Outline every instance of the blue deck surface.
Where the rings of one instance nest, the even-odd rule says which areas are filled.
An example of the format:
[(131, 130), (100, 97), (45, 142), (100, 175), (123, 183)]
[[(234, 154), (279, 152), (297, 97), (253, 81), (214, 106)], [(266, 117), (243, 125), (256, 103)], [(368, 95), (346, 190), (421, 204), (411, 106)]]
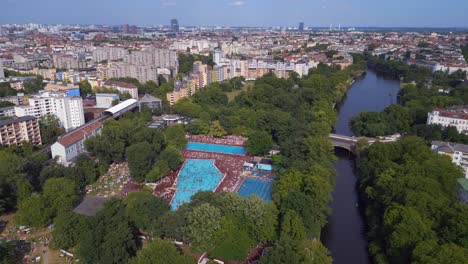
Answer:
[(210, 152), (224, 153), (227, 154), (244, 155), (246, 152), (245, 148), (237, 146), (233, 146), (217, 144), (213, 144), (196, 142), (188, 142), (187, 146), (186, 147), (187, 150), (192, 150)]
[(273, 181), (266, 181), (258, 179), (248, 178), (247, 177), (239, 189), (238, 192), (239, 195), (245, 198), (247, 198), (251, 195), (256, 195), (266, 201), (270, 201), (272, 200), (271, 193), (272, 185)]
[(174, 198), (171, 204), (171, 209), (175, 210), (182, 204), (190, 201), (191, 197), (199, 191), (214, 191), (223, 176), (213, 164), (214, 160), (192, 159), (187, 159), (179, 174), (177, 181), (177, 190)]

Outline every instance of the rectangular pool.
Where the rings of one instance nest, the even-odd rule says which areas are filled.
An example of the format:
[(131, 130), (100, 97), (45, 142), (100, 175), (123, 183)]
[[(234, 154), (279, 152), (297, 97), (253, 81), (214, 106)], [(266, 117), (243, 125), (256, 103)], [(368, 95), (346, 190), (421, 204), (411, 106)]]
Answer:
[(244, 147), (236, 146), (223, 145), (219, 144), (214, 144), (195, 142), (189, 141), (186, 147), (187, 150), (191, 150), (209, 152), (213, 152), (229, 154), (239, 155), (243, 155), (247, 152), (246, 151)]
[(271, 181), (266, 181), (258, 179), (251, 178), (247, 178), (243, 183), (240, 188), (239, 187), (238, 194), (242, 197), (247, 198), (252, 195), (256, 195), (263, 199), (265, 201), (272, 201), (271, 192), (273, 182)]
[(213, 191), (217, 187), (223, 176), (214, 165), (214, 160), (196, 159), (187, 159), (178, 176), (177, 183), (177, 190), (171, 204), (171, 209), (175, 210), (182, 204), (190, 201), (191, 197), (200, 191)]

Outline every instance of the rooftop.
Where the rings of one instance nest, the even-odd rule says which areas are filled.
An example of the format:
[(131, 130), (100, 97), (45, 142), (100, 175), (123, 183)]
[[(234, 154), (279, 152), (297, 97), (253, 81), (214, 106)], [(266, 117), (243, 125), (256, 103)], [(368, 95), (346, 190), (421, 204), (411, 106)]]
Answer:
[(111, 198), (95, 197), (86, 196), (82, 202), (74, 209), (74, 212), (82, 215), (89, 216), (93, 216), (100, 210), (104, 207), (104, 204)]
[(458, 181), (458, 182), (464, 190), (468, 192), (468, 179), (464, 178), (460, 178), (456, 180)]
[(461, 144), (449, 142), (437, 141), (432, 141), (431, 144), (432, 146), (436, 146), (435, 150), (439, 152), (449, 153), (453, 153), (457, 151), (465, 153), (468, 153), (468, 145)]
[(157, 101), (157, 102), (161, 102), (162, 100), (151, 95), (147, 94), (146, 94), (138, 100), (140, 101), (138, 102), (143, 103), (149, 103)]
[(133, 85), (135, 84), (130, 83), (115, 81), (109, 80), (104, 83), (104, 86), (110, 86), (126, 88), (133, 89), (137, 89), (137, 86)]
[(68, 147), (83, 139), (88, 135), (92, 134), (93, 132), (94, 131), (103, 126), (101, 122), (95, 122), (86, 125), (83, 127), (77, 130), (58, 139), (58, 142), (65, 147)]
[(36, 119), (36, 117), (30, 116), (24, 116), (19, 118), (4, 120), (0, 120), (0, 126), (3, 126), (17, 123), (22, 122), (34, 120)]

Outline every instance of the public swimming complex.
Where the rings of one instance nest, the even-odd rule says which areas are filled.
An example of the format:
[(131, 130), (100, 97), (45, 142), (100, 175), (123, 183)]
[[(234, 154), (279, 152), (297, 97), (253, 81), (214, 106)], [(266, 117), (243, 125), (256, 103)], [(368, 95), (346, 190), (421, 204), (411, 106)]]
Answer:
[(266, 201), (272, 201), (271, 192), (273, 176), (271, 164), (269, 164), (262, 159), (256, 162), (254, 161), (254, 157), (248, 155), (243, 145), (247, 139), (236, 136), (228, 136), (222, 139), (205, 136), (191, 136), (188, 143), (183, 151), (185, 161), (179, 170), (172, 173), (157, 182), (154, 191), (155, 195), (159, 196), (169, 201), (172, 210), (176, 210), (181, 204), (190, 202), (191, 197), (200, 191), (227, 192), (236, 192), (241, 196), (246, 198), (252, 195), (256, 195)]

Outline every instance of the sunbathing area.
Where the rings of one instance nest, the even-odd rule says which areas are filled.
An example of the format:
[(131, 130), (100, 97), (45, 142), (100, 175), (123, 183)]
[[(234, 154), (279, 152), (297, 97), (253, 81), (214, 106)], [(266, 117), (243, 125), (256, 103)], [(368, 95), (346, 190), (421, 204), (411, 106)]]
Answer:
[(244, 144), (247, 140), (247, 138), (240, 136), (230, 135), (220, 138), (218, 138), (206, 135), (193, 135), (188, 138), (189, 142), (190, 141), (203, 143), (218, 144), (236, 146), (244, 146)]

